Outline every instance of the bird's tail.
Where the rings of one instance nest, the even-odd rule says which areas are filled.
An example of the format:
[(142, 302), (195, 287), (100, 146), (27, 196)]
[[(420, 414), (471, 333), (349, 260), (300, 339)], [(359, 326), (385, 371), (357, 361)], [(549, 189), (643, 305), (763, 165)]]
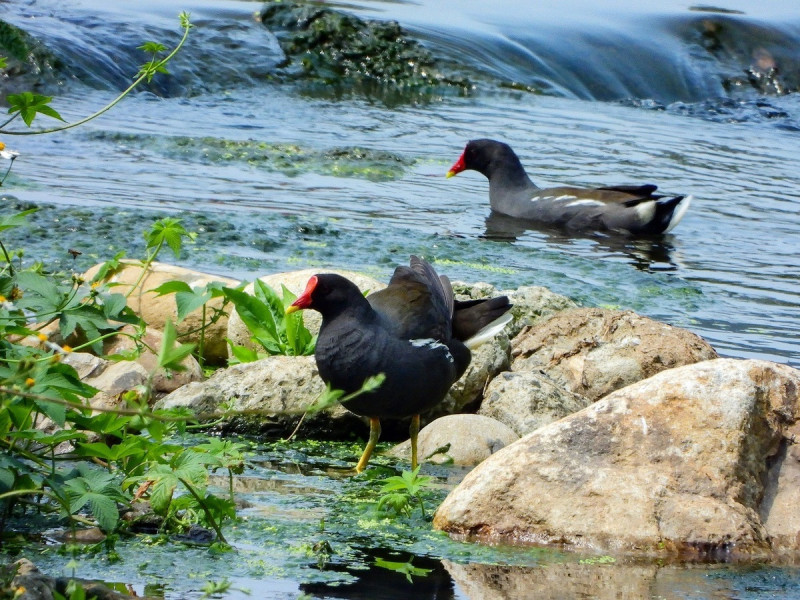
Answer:
[(453, 323), (453, 333), (455, 337), (463, 342), (472, 349), (495, 336), (511, 320), (512, 315), (508, 312), (512, 306), (506, 296), (500, 296), (496, 298), (467, 301), (456, 301), (454, 310)]

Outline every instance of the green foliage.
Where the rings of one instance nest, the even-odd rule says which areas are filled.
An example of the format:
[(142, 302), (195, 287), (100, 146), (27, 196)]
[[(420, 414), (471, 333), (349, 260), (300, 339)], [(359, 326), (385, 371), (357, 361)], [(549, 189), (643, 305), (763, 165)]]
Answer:
[(195, 239), (196, 234), (187, 232), (181, 224), (181, 220), (171, 217), (166, 217), (155, 222), (149, 231), (144, 233), (148, 255), (148, 261), (152, 261), (158, 254), (165, 243), (173, 252), (176, 258), (180, 258), (180, 253), (184, 238)]
[[(238, 314), (252, 335), (251, 339), (262, 347), (268, 355), (283, 355), (298, 356), (314, 354), (316, 339), (303, 324), (302, 313), (298, 312), (286, 314), (286, 309), (297, 298), (283, 285), (281, 297), (273, 289), (257, 279), (254, 284), (254, 294), (250, 295), (239, 289), (223, 288), (224, 296), (233, 303)], [(235, 359), (239, 362), (249, 362), (265, 356), (245, 347), (237, 346), (230, 342)]]
[(127, 503), (128, 499), (124, 495), (120, 489), (118, 478), (114, 474), (94, 468), (83, 462), (76, 467), (77, 475), (68, 479), (65, 483), (65, 488), (69, 502), (70, 514), (75, 514), (88, 504), (92, 514), (101, 528), (108, 533), (114, 531), (119, 520), (119, 511), (116, 503)]
[(409, 583), (413, 583), (412, 576), (423, 577), (428, 575), (433, 569), (414, 567), (410, 559), (406, 562), (392, 561), (388, 561), (377, 557), (375, 561), (375, 566), (403, 574), (405, 575)]
[(12, 94), (5, 97), (9, 105), (8, 114), (19, 114), (27, 126), (31, 125), (36, 115), (41, 114), (63, 121), (65, 121), (56, 110), (49, 106), (53, 97), (46, 96), (26, 91), (18, 94)]
[(403, 471), (400, 476), (393, 476), (384, 480), (384, 484), (380, 491), (384, 493), (377, 505), (377, 511), (391, 512), (397, 515), (404, 514), (411, 517), (411, 500), (417, 500), (423, 518), (425, 518), (425, 509), (421, 494), (422, 490), (431, 485), (432, 477), (419, 475), (420, 465), (412, 471)]

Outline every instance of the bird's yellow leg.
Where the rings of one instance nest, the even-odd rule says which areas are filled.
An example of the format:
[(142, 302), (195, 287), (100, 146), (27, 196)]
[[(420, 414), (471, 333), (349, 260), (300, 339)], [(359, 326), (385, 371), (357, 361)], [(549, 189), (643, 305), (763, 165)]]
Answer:
[(361, 473), (366, 467), (373, 451), (379, 439), (381, 432), (381, 428), (379, 419), (371, 416), (370, 421), (370, 433), (368, 442), (356, 467), (355, 466), (356, 473)]
[(420, 427), (420, 415), (418, 414), (412, 417), (409, 430), (411, 445), (411, 465), (412, 471), (416, 469), (418, 461), (417, 450), (417, 440)]

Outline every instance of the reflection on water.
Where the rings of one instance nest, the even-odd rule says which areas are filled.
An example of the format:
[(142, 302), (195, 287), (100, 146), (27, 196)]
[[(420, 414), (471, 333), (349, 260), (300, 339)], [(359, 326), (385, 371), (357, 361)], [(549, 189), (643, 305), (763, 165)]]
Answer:
[(504, 242), (515, 242), (526, 233), (533, 232), (549, 247), (566, 249), (580, 238), (592, 241), (598, 252), (625, 256), (630, 264), (640, 271), (671, 271), (679, 268), (672, 262), (670, 253), (675, 249), (671, 242), (673, 235), (630, 238), (626, 236), (615, 236), (598, 233), (584, 233), (568, 232), (546, 227), (534, 222), (515, 218), (492, 211), (485, 221), (485, 230), (481, 237), (488, 240)]

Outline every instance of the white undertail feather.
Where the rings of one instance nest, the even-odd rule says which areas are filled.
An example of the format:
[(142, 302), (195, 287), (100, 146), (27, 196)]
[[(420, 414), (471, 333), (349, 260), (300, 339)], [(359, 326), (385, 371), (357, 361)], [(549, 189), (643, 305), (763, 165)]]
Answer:
[(643, 223), (648, 223), (652, 220), (655, 215), (656, 211), (656, 201), (652, 201), (642, 202), (636, 205), (635, 209), (640, 218)]
[(685, 197), (678, 205), (674, 211), (667, 227), (663, 233), (667, 233), (677, 226), (685, 214), (689, 207), (693, 198), (691, 195)]
[(498, 333), (512, 320), (512, 316), (510, 312), (507, 312), (485, 326), (473, 336), (464, 342), (467, 347), (472, 351), (482, 344), (492, 338)]

